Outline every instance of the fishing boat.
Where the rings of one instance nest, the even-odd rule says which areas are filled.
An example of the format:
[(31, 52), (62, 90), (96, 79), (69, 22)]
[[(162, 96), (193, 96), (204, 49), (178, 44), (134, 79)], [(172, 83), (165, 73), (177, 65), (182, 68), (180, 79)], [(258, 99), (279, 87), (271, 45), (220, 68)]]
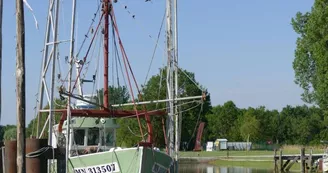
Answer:
[[(48, 167), (48, 172), (59, 172), (64, 169), (66, 173), (103, 173), (107, 172), (132, 173), (148, 173), (177, 172), (178, 154), (180, 146), (179, 135), (179, 115), (177, 103), (188, 100), (204, 101), (205, 94), (178, 98), (178, 82), (177, 48), (177, 38), (176, 25), (176, 0), (167, 0), (166, 8), (167, 28), (166, 36), (167, 50), (167, 63), (166, 68), (167, 76), (167, 98), (162, 100), (143, 100), (141, 91), (134, 75), (121, 39), (114, 12), (116, 0), (101, 0), (98, 22), (94, 17), (95, 28), (88, 29), (88, 34), (92, 35), (86, 54), (83, 58), (79, 59), (74, 51), (76, 7), (76, 0), (72, 0), (72, 14), (69, 55), (66, 59), (69, 69), (65, 79), (62, 75), (56, 75), (55, 69), (58, 52), (58, 46), (61, 42), (58, 38), (58, 27), (60, 0), (49, 0), (49, 14), (47, 20), (47, 25), (42, 67), (38, 109), (39, 122), (41, 122), (41, 113), (48, 113), (48, 118), (42, 132), (38, 124), (37, 133), (38, 137), (42, 137), (46, 124), (50, 124), (48, 132), (49, 144), (54, 148), (65, 148), (65, 161), (61, 168), (58, 161), (49, 160)], [(113, 45), (119, 45), (128, 84), (130, 99), (130, 103), (109, 104), (110, 93), (108, 88), (109, 58), (108, 53), (110, 42), (109, 34), (111, 30)], [(104, 68), (103, 79), (104, 83), (102, 101), (98, 101), (100, 97), (98, 93), (85, 94), (84, 85), (88, 82), (94, 82), (100, 79), (94, 75), (92, 80), (87, 80), (82, 74), (83, 69), (86, 65), (90, 48), (97, 36), (102, 37), (103, 45), (103, 64)], [(120, 127), (116, 121), (121, 118), (134, 118), (138, 123), (140, 130), (140, 142), (133, 147), (124, 147), (116, 142), (116, 131)], [(167, 116), (167, 122), (164, 132), (166, 150), (160, 150), (153, 142), (153, 131), (158, 129), (154, 129), (151, 122), (152, 116)], [(67, 107), (55, 108), (55, 91), (57, 87), (61, 99), (67, 102)], [(148, 110), (146, 104), (167, 103), (168, 107), (163, 110), (156, 109)], [(44, 97), (48, 99), (49, 109), (42, 109)], [(147, 129), (144, 133), (142, 129), (142, 119), (146, 121)], [(51, 75), (48, 89), (46, 73)], [(75, 80), (72, 79), (74, 65), (76, 70)], [(59, 87), (54, 84), (56, 80), (63, 83)], [(54, 116), (60, 116), (60, 120), (56, 123)], [(52, 63), (52, 71), (47, 69)], [(133, 108), (128, 109), (123, 107)]]

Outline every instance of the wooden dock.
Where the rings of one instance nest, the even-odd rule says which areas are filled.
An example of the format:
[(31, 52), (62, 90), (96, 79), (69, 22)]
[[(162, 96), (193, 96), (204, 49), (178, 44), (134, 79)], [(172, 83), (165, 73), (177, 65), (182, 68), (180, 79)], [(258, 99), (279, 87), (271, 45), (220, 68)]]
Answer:
[(283, 155), (283, 151), (280, 149), (278, 154), (276, 149), (274, 152), (274, 168), (276, 172), (289, 172), (290, 168), (296, 163), (299, 163), (301, 168), (301, 173), (310, 172), (315, 171), (314, 162), (323, 157), (323, 154), (313, 154), (311, 149), (310, 152), (307, 156), (305, 153), (305, 148), (302, 148), (299, 155), (296, 154), (292, 155)]

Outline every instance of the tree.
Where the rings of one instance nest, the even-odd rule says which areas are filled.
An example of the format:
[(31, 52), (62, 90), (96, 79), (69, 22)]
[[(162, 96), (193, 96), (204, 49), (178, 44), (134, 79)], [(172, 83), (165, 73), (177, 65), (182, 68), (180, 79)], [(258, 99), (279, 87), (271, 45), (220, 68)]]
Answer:
[(328, 57), (328, 10), (327, 12), (328, 5), (328, 0), (315, 0), (314, 4), (312, 8), (311, 12), (304, 13), (298, 12), (295, 18), (293, 18), (291, 23), (295, 31), (299, 36), (296, 42), (295, 58), (293, 63), (293, 67), (295, 72), (295, 81), (304, 91), (302, 95), (303, 100), (309, 103), (313, 103), (317, 104), (322, 108), (326, 110), (328, 109)]
[(248, 141), (247, 140), (249, 136), (250, 141), (258, 141), (261, 136), (260, 133), (261, 135), (260, 123), (252, 113), (251, 111), (247, 111), (244, 116), (244, 121), (241, 127), (240, 128), (240, 133), (244, 140), (244, 141)]
[[(119, 86), (117, 87), (111, 86), (108, 87), (109, 94), (108, 96), (109, 104), (119, 104), (128, 102), (129, 98), (129, 93), (126, 87), (124, 86)], [(97, 91), (97, 99), (100, 105), (103, 105), (103, 92), (104, 92), (103, 88)]]
[[(38, 122), (37, 121), (38, 118), (37, 117), (33, 119), (29, 122), (29, 123), (26, 130), (27, 137), (35, 137), (36, 135), (36, 127)], [(67, 100), (55, 99), (54, 104), (54, 108), (57, 109), (66, 109), (66, 106)], [(43, 128), (45, 124), (48, 117), (48, 113), (44, 112), (39, 115), (41, 115), (41, 119), (40, 124), (41, 129)], [(54, 116), (54, 123), (58, 123), (61, 117), (61, 114), (59, 113), (55, 113)], [(45, 129), (45, 130), (43, 134), (42, 138), (48, 138), (48, 129), (49, 127), (48, 122), (45, 128)], [(42, 109), (49, 109), (49, 104), (48, 104)]]
[[(178, 102), (180, 112), (182, 112), (181, 140), (181, 145), (184, 141), (188, 143), (189, 149), (192, 149), (194, 145), (197, 132), (197, 128), (199, 124), (199, 122), (203, 121), (207, 124), (205, 116), (211, 108), (211, 104), (210, 95), (206, 92), (207, 96), (202, 106), (196, 102), (187, 104), (185, 103), (189, 101), (182, 102)], [(143, 96), (143, 100), (151, 100), (166, 99), (167, 89), (165, 75), (166, 77), (166, 68), (160, 69), (160, 73), (151, 77), (143, 88), (142, 90)], [(191, 72), (181, 69), (178, 74), (179, 91), (180, 97), (194, 96), (198, 95), (202, 95), (203, 86), (201, 91), (195, 84), (200, 85), (195, 79), (195, 74)], [(154, 126), (154, 144), (159, 147), (164, 147), (164, 138), (162, 124), (162, 117), (152, 117), (152, 123)], [(161, 109), (165, 109), (167, 107), (166, 103), (147, 105), (147, 110)], [(163, 120), (166, 122), (166, 115)], [(186, 105), (180, 105), (184, 103)]]
[[(16, 128), (16, 126), (15, 125), (11, 125), (1, 126), (0, 124), (0, 142), (4, 140), (5, 140), (5, 136), (4, 138), (6, 131), (8, 131), (9, 129)], [(12, 136), (13, 138), (16, 136)], [(9, 134), (5, 135), (8, 136), (8, 135)], [(6, 139), (8, 138), (7, 136)]]
[(7, 128), (5, 132), (4, 133), (4, 140), (16, 140), (17, 136), (17, 130), (16, 126), (12, 126), (12, 127)]

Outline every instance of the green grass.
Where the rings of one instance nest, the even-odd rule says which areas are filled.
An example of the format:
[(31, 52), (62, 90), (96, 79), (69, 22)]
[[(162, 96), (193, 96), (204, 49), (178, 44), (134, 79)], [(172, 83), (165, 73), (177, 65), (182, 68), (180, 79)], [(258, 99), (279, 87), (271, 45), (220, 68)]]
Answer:
[[(204, 151), (198, 152), (191, 152), (193, 151), (187, 152), (179, 152), (180, 157), (227, 157), (228, 154), (230, 156), (228, 157), (239, 156), (264, 156), (269, 157), (274, 155), (274, 151), (262, 151), (253, 150), (249, 151), (216, 151), (208, 152)], [(301, 150), (297, 149), (283, 149), (283, 155), (286, 154), (299, 154)], [(323, 150), (321, 149), (313, 149), (313, 154), (319, 154), (323, 153)], [(305, 152), (308, 154), (310, 153), (310, 149), (308, 147)], [(279, 154), (279, 152), (276, 153)]]
[[(212, 161), (209, 163), (217, 166), (240, 167), (244, 167), (260, 169), (274, 169), (274, 163), (273, 161), (274, 151), (266, 151), (253, 150), (249, 151), (216, 151), (208, 152), (204, 151), (198, 152), (179, 152), (180, 157), (219, 157), (214, 161)], [(292, 154), (300, 154), (300, 148), (293, 147), (287, 147), (282, 150), (283, 155)], [(290, 170), (293, 171), (300, 171), (300, 163), (295, 163)], [(313, 154), (322, 154), (324, 149), (318, 148), (313, 148)], [(306, 155), (310, 154), (310, 146), (305, 151)], [(229, 153), (229, 157), (227, 157), (227, 153)], [(277, 155), (280, 154), (278, 150)]]
[[(238, 161), (228, 160), (224, 160), (218, 159), (220, 160), (213, 161), (209, 163), (218, 166), (235, 167), (244, 167), (248, 168), (265, 169), (269, 169), (273, 170), (274, 169), (274, 165), (273, 161)], [(295, 163), (291, 168), (290, 170), (295, 170), (293, 171), (300, 170), (300, 165), (299, 163)]]

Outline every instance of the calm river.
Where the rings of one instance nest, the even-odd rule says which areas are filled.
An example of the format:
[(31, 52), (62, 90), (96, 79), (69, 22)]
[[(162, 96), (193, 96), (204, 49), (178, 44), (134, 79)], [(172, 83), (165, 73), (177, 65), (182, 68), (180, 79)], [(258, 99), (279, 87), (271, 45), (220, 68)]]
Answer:
[(275, 172), (272, 170), (258, 169), (252, 168), (234, 167), (222, 167), (205, 164), (180, 164), (179, 167), (179, 173), (270, 173)]

